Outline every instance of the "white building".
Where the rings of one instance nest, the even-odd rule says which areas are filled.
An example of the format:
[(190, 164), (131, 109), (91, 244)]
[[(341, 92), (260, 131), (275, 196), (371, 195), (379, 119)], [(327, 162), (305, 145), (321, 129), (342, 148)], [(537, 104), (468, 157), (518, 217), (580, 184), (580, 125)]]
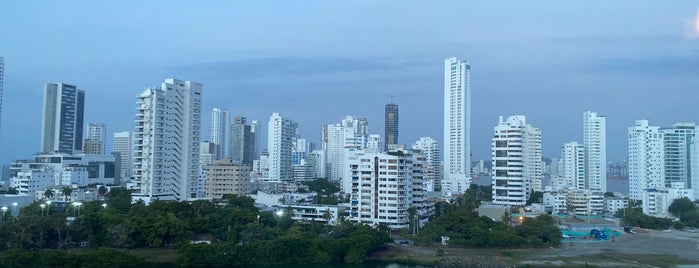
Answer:
[(284, 213), (291, 213), (291, 219), (296, 221), (305, 222), (317, 222), (335, 226), (347, 207), (339, 206), (309, 204), (309, 205), (294, 205), (280, 206), (276, 208), (275, 213), (280, 216), (284, 216)]
[(88, 135), (83, 146), (83, 152), (86, 154), (96, 154), (101, 155), (106, 154), (106, 125), (102, 123), (88, 123)]
[(635, 126), (628, 128), (628, 141), (629, 151), (628, 162), (629, 184), (629, 194), (631, 199), (636, 200), (642, 200), (644, 189), (655, 188), (661, 188), (665, 186), (663, 140), (662, 134), (657, 126), (650, 126), (648, 120), (637, 120)]
[(338, 124), (330, 124), (324, 126), (324, 133), (326, 133), (326, 164), (329, 170), (329, 181), (341, 181), (347, 166), (343, 162), (346, 157), (346, 149), (353, 149), (360, 150), (366, 148), (368, 136), (368, 121), (364, 118), (356, 118), (352, 116), (347, 116)]
[(671, 217), (668, 209), (674, 200), (687, 197), (692, 201), (694, 201), (693, 196), (693, 191), (689, 189), (660, 187), (658, 188), (652, 188), (644, 189), (642, 199), (643, 212), (644, 214), (656, 217)]
[(431, 182), (433, 186), (441, 186), (441, 166), (440, 149), (439, 145), (437, 141), (429, 137), (422, 137), (412, 145), (412, 149), (420, 151), (424, 156), (426, 160), (425, 166), (424, 170), (425, 172), (424, 176), (426, 180)]
[(686, 123), (680, 122), (672, 125), (672, 127), (660, 128), (663, 138), (664, 164), (664, 170), (665, 174), (664, 187), (670, 187), (675, 183), (681, 183), (683, 188), (699, 188), (692, 184), (691, 175), (691, 169), (692, 161), (696, 162), (698, 159), (692, 158), (691, 143), (696, 140), (695, 136), (699, 129), (695, 123)]
[(526, 117), (521, 115), (511, 116), (504, 120), (501, 115), (498, 126), (494, 127), (494, 135), (492, 141), (492, 167), (493, 203), (504, 205), (525, 205), (531, 190), (531, 182), (533, 178), (528, 176), (527, 170), (537, 168), (527, 167), (527, 163), (539, 163), (538, 170), (538, 176), (541, 176), (541, 141), (541, 132), (535, 127), (526, 124)]
[(576, 142), (571, 142), (564, 144), (561, 155), (564, 184), (564, 189), (577, 190), (582, 190), (586, 189), (585, 184), (585, 170), (584, 166), (585, 152), (584, 146)]
[(383, 147), (383, 144), (381, 136), (378, 134), (370, 134), (368, 137), (366, 148), (369, 149), (375, 149), (378, 151), (382, 151)]
[(606, 155), (606, 118), (603, 116), (599, 116), (596, 112), (588, 111), (584, 113), (584, 131), (583, 140), (585, 151), (585, 188), (593, 191), (606, 192), (606, 172), (607, 168)]
[(695, 200), (699, 200), (699, 139), (694, 139), (690, 147), (691, 157), (692, 160), (690, 165), (691, 167), (691, 183)]
[(1, 55), (0, 58), (0, 123), (1, 123), (2, 111), (2, 100), (3, 96), (4, 78), (4, 59)]
[[(379, 153), (373, 150), (365, 152), (359, 150), (348, 159), (347, 177), (351, 178), (350, 210), (349, 221), (375, 226), (379, 224), (385, 224), (392, 229), (403, 229), (408, 227), (411, 220), (417, 220), (424, 223), (430, 211), (425, 198), (425, 192), (422, 185), (422, 169), (424, 165), (424, 159), (421, 155), (406, 151), (392, 151), (385, 153)], [(411, 207), (415, 208), (416, 214), (414, 219), (410, 219), (409, 211)]]
[(614, 197), (605, 197), (604, 200), (604, 211), (608, 213), (613, 214), (622, 209), (626, 208), (628, 205), (628, 199), (624, 198)]
[(133, 149), (133, 132), (129, 131), (122, 132), (118, 132), (113, 134), (113, 152), (119, 153), (120, 160), (121, 174), (121, 178), (129, 179), (131, 177), (133, 166), (133, 161), (132, 163), (133, 155), (132, 151)]
[(200, 165), (199, 161), (202, 89), (201, 83), (167, 78), (160, 88), (148, 88), (139, 97), (136, 119), (136, 124), (134, 148), (134, 179), (137, 184), (138, 191), (132, 194), (133, 201), (142, 200), (147, 204), (154, 200), (189, 200), (199, 198)]
[(293, 179), (292, 158), (293, 140), (296, 138), (297, 126), (293, 121), (288, 118), (280, 116), (278, 113), (273, 113), (269, 120), (268, 129), (268, 147), (267, 147), (269, 155), (269, 178), (284, 180), (289, 180)]
[(526, 125), (524, 134), (523, 145), (523, 162), (524, 168), (523, 173), (524, 177), (529, 179), (530, 183), (530, 192), (537, 191), (541, 192), (542, 190), (543, 171), (542, 150), (541, 132), (540, 128), (529, 125)]
[(216, 152), (217, 158), (213, 160), (224, 159), (231, 159), (231, 128), (230, 115), (227, 109), (214, 108), (212, 112), (211, 121), (211, 138), (210, 142), (212, 142), (218, 145), (218, 151)]
[(453, 57), (445, 59), (444, 80), (444, 151), (444, 172), (442, 184), (442, 192), (444, 196), (448, 196), (464, 193), (470, 185), (471, 181), (471, 168), (470, 119), (471, 109), (470, 66), (467, 61)]

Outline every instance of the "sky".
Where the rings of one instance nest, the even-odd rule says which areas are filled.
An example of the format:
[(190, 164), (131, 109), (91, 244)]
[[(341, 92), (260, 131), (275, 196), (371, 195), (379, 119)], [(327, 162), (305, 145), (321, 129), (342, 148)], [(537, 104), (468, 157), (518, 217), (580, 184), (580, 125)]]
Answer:
[(444, 58), (453, 57), (468, 60), (471, 65), (472, 158), (489, 160), (492, 134), (499, 116), (526, 115), (528, 123), (542, 128), (543, 156), (559, 157), (562, 144), (572, 141), (582, 142), (583, 111), (593, 110), (607, 117), (607, 161), (622, 161), (627, 155), (627, 130), (637, 119), (648, 119), (652, 125), (669, 126), (675, 122), (699, 122), (699, 1), (585, 1), (136, 1), (3, 1), (0, 5), (0, 55), (5, 59), (5, 78), (0, 135), (0, 164), (27, 158), (39, 150), (43, 88), (47, 82), (71, 83), (86, 92), (85, 122), (105, 122), (109, 133), (133, 130), (137, 97), (145, 88), (159, 86), (166, 77), (203, 83), (202, 140), (209, 140), (211, 109), (226, 108), (233, 114), (260, 121), (265, 129), (270, 115), (275, 111), (300, 123), (302, 136), (318, 144), (322, 124), (337, 123), (347, 114), (367, 118), (370, 132), (384, 135), (384, 105), (392, 100), (400, 106), (399, 143), (410, 144), (421, 137), (432, 137), (442, 143)]

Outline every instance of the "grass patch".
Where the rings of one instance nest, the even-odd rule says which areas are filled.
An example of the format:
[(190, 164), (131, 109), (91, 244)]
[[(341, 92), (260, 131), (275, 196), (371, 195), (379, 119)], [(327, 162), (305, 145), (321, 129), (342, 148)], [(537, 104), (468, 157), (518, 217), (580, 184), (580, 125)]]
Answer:
[(174, 264), (175, 260), (177, 256), (177, 249), (132, 249), (134, 250), (129, 250), (129, 254), (130, 253), (141, 258), (146, 262), (150, 263), (163, 264), (169, 263), (170, 264)]

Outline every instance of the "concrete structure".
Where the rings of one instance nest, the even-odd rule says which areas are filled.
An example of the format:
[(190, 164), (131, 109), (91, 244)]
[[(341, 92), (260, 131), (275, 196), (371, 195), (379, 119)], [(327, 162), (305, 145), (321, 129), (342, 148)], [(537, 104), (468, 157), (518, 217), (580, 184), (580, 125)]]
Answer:
[(218, 159), (220, 159), (219, 152), (220, 152), (219, 148), (220, 146), (213, 142), (206, 141), (200, 142), (199, 153), (199, 158), (200, 164), (205, 165), (210, 165), (214, 163)]
[(246, 195), (250, 193), (250, 179), (251, 167), (247, 164), (234, 164), (230, 159), (216, 160), (214, 163), (206, 167), (206, 198), (221, 199), (225, 194), (238, 195)]
[(106, 154), (106, 125), (102, 123), (88, 123), (88, 136), (84, 144), (83, 149), (83, 153), (88, 154), (94, 154), (101, 155)]
[[(531, 191), (531, 181), (537, 176), (541, 176), (541, 131), (537, 128), (530, 125), (526, 124), (526, 117), (521, 115), (507, 117), (506, 120), (500, 117), (498, 126), (494, 127), (494, 135), (492, 141), (492, 167), (493, 203), (504, 205), (524, 205), (526, 202)], [(532, 167), (530, 163), (539, 163), (538, 166)]]
[(216, 155), (215, 153), (216, 159), (215, 160), (231, 158), (231, 129), (230, 116), (228, 110), (219, 108), (214, 108), (212, 112), (211, 121), (211, 137), (210, 142), (214, 143), (218, 145)]
[(318, 222), (330, 225), (336, 225), (346, 209), (346, 207), (342, 206), (318, 205), (311, 204), (307, 205), (295, 205), (279, 206), (275, 208), (275, 214), (281, 216), (285, 216), (286, 213), (291, 213), (291, 219), (300, 222)]
[(395, 149), (394, 146), (398, 144), (399, 130), (399, 108), (397, 104), (393, 103), (385, 104), (385, 141), (384, 143), (386, 147), (385, 150)]
[(2, 114), (3, 93), (4, 85), (4, 59), (1, 55), (0, 58), (0, 132), (1, 134), (1, 130)]
[(84, 104), (85, 92), (82, 90), (78, 90), (76, 86), (62, 83), (47, 83), (45, 87), (43, 105), (42, 128), (41, 139), (41, 153), (61, 153), (70, 154), (82, 152), (83, 142), (83, 130)]
[(648, 120), (637, 120), (635, 126), (628, 128), (628, 144), (629, 152), (628, 161), (629, 183), (629, 194), (631, 199), (636, 200), (643, 200), (644, 189), (655, 188), (661, 188), (665, 186), (664, 163), (663, 140), (662, 134), (657, 126), (650, 126)]
[(607, 192), (606, 181), (607, 176), (606, 173), (607, 168), (606, 155), (606, 118), (603, 116), (599, 116), (596, 112), (588, 111), (584, 113), (584, 135), (585, 161), (584, 165), (585, 169), (585, 188), (592, 191), (603, 192)]
[(117, 132), (113, 134), (113, 153), (118, 153), (120, 158), (120, 168), (121, 166), (120, 176), (121, 178), (130, 179), (131, 177), (133, 166), (133, 132), (129, 131), (125, 131), (123, 132)]
[(368, 121), (364, 118), (356, 118), (352, 116), (346, 116), (340, 123), (336, 124), (325, 125), (323, 129), (325, 137), (326, 159), (326, 163), (329, 174), (328, 175), (329, 181), (342, 181), (346, 168), (344, 160), (347, 156), (347, 149), (361, 150), (366, 147), (368, 131)]
[[(398, 150), (385, 153), (366, 151), (358, 151), (348, 157), (348, 168), (345, 176), (351, 179), (350, 206), (350, 214), (348, 218), (350, 221), (375, 226), (379, 224), (385, 224), (392, 229), (403, 229), (409, 227), (411, 221), (416, 220), (424, 223), (431, 212), (426, 200), (425, 193), (422, 183), (423, 177), (424, 157), (414, 152)], [(414, 220), (410, 218), (409, 208), (415, 208)]]
[(444, 140), (444, 177), (442, 183), (442, 191), (444, 196), (448, 196), (464, 193), (470, 185), (471, 181), (471, 156), (470, 131), (471, 111), (470, 65), (465, 61), (453, 57), (445, 59), (444, 80)]
[(431, 184), (437, 188), (432, 190), (440, 190), (442, 178), (441, 169), (440, 147), (437, 141), (429, 137), (422, 137), (413, 144), (412, 149), (420, 151), (426, 160), (424, 171), (424, 179), (431, 182)]
[(691, 157), (693, 160), (691, 163), (691, 182), (693, 186), (691, 189), (693, 189), (694, 197), (695, 200), (699, 200), (699, 139), (694, 139), (690, 147)]
[(628, 199), (624, 198), (616, 197), (605, 197), (604, 200), (604, 212), (608, 214), (612, 215), (621, 209), (627, 208), (628, 204)]
[(257, 144), (259, 141), (254, 130), (252, 125), (248, 124), (246, 118), (241, 116), (236, 116), (231, 127), (231, 158), (234, 163), (252, 164), (252, 163), (256, 158), (255, 152)]
[(658, 188), (652, 188), (644, 189), (642, 199), (643, 212), (644, 214), (656, 217), (672, 217), (668, 211), (669, 207), (675, 199), (688, 198), (692, 201), (694, 201), (693, 195), (693, 191), (690, 189), (660, 187)]
[(284, 180), (289, 180), (293, 179), (292, 160), (292, 155), (293, 141), (296, 137), (296, 124), (288, 118), (280, 116), (278, 113), (273, 113), (269, 120), (268, 129), (268, 145), (267, 149), (269, 153), (269, 178)]
[(582, 190), (586, 189), (585, 182), (585, 168), (584, 164), (585, 158), (585, 151), (584, 146), (576, 142), (570, 142), (563, 145), (561, 159), (563, 172), (562, 177), (564, 180), (564, 189), (573, 190)]
[(692, 179), (691, 166), (693, 161), (695, 162), (699, 160), (693, 157), (691, 149), (691, 144), (696, 140), (695, 136), (699, 129), (695, 123), (674, 123), (672, 127), (660, 128), (663, 138), (664, 166), (665, 177), (664, 182), (664, 187), (670, 187), (675, 183), (681, 183), (683, 188), (689, 189), (696, 188), (692, 183)]
[(202, 85), (195, 82), (172, 79), (166, 79), (159, 88), (148, 88), (138, 98), (134, 147), (134, 180), (137, 184), (138, 191), (132, 195), (133, 201), (142, 200), (147, 204), (154, 200), (189, 200), (199, 198), (200, 165), (199, 161), (202, 89)]

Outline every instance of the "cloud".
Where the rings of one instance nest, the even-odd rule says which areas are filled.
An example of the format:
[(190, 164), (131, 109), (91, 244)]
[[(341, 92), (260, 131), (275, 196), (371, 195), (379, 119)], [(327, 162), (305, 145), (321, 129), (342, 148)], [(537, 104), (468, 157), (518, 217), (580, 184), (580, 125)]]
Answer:
[(610, 58), (597, 60), (587, 64), (583, 67), (584, 71), (592, 73), (602, 73), (619, 74), (631, 76), (644, 77), (675, 76), (695, 76), (699, 71), (699, 55), (684, 55), (641, 57), (628, 57)]
[(696, 15), (692, 18), (688, 19), (685, 24), (685, 38), (689, 39), (690, 40), (694, 40), (699, 39), (699, 10), (698, 8)]

